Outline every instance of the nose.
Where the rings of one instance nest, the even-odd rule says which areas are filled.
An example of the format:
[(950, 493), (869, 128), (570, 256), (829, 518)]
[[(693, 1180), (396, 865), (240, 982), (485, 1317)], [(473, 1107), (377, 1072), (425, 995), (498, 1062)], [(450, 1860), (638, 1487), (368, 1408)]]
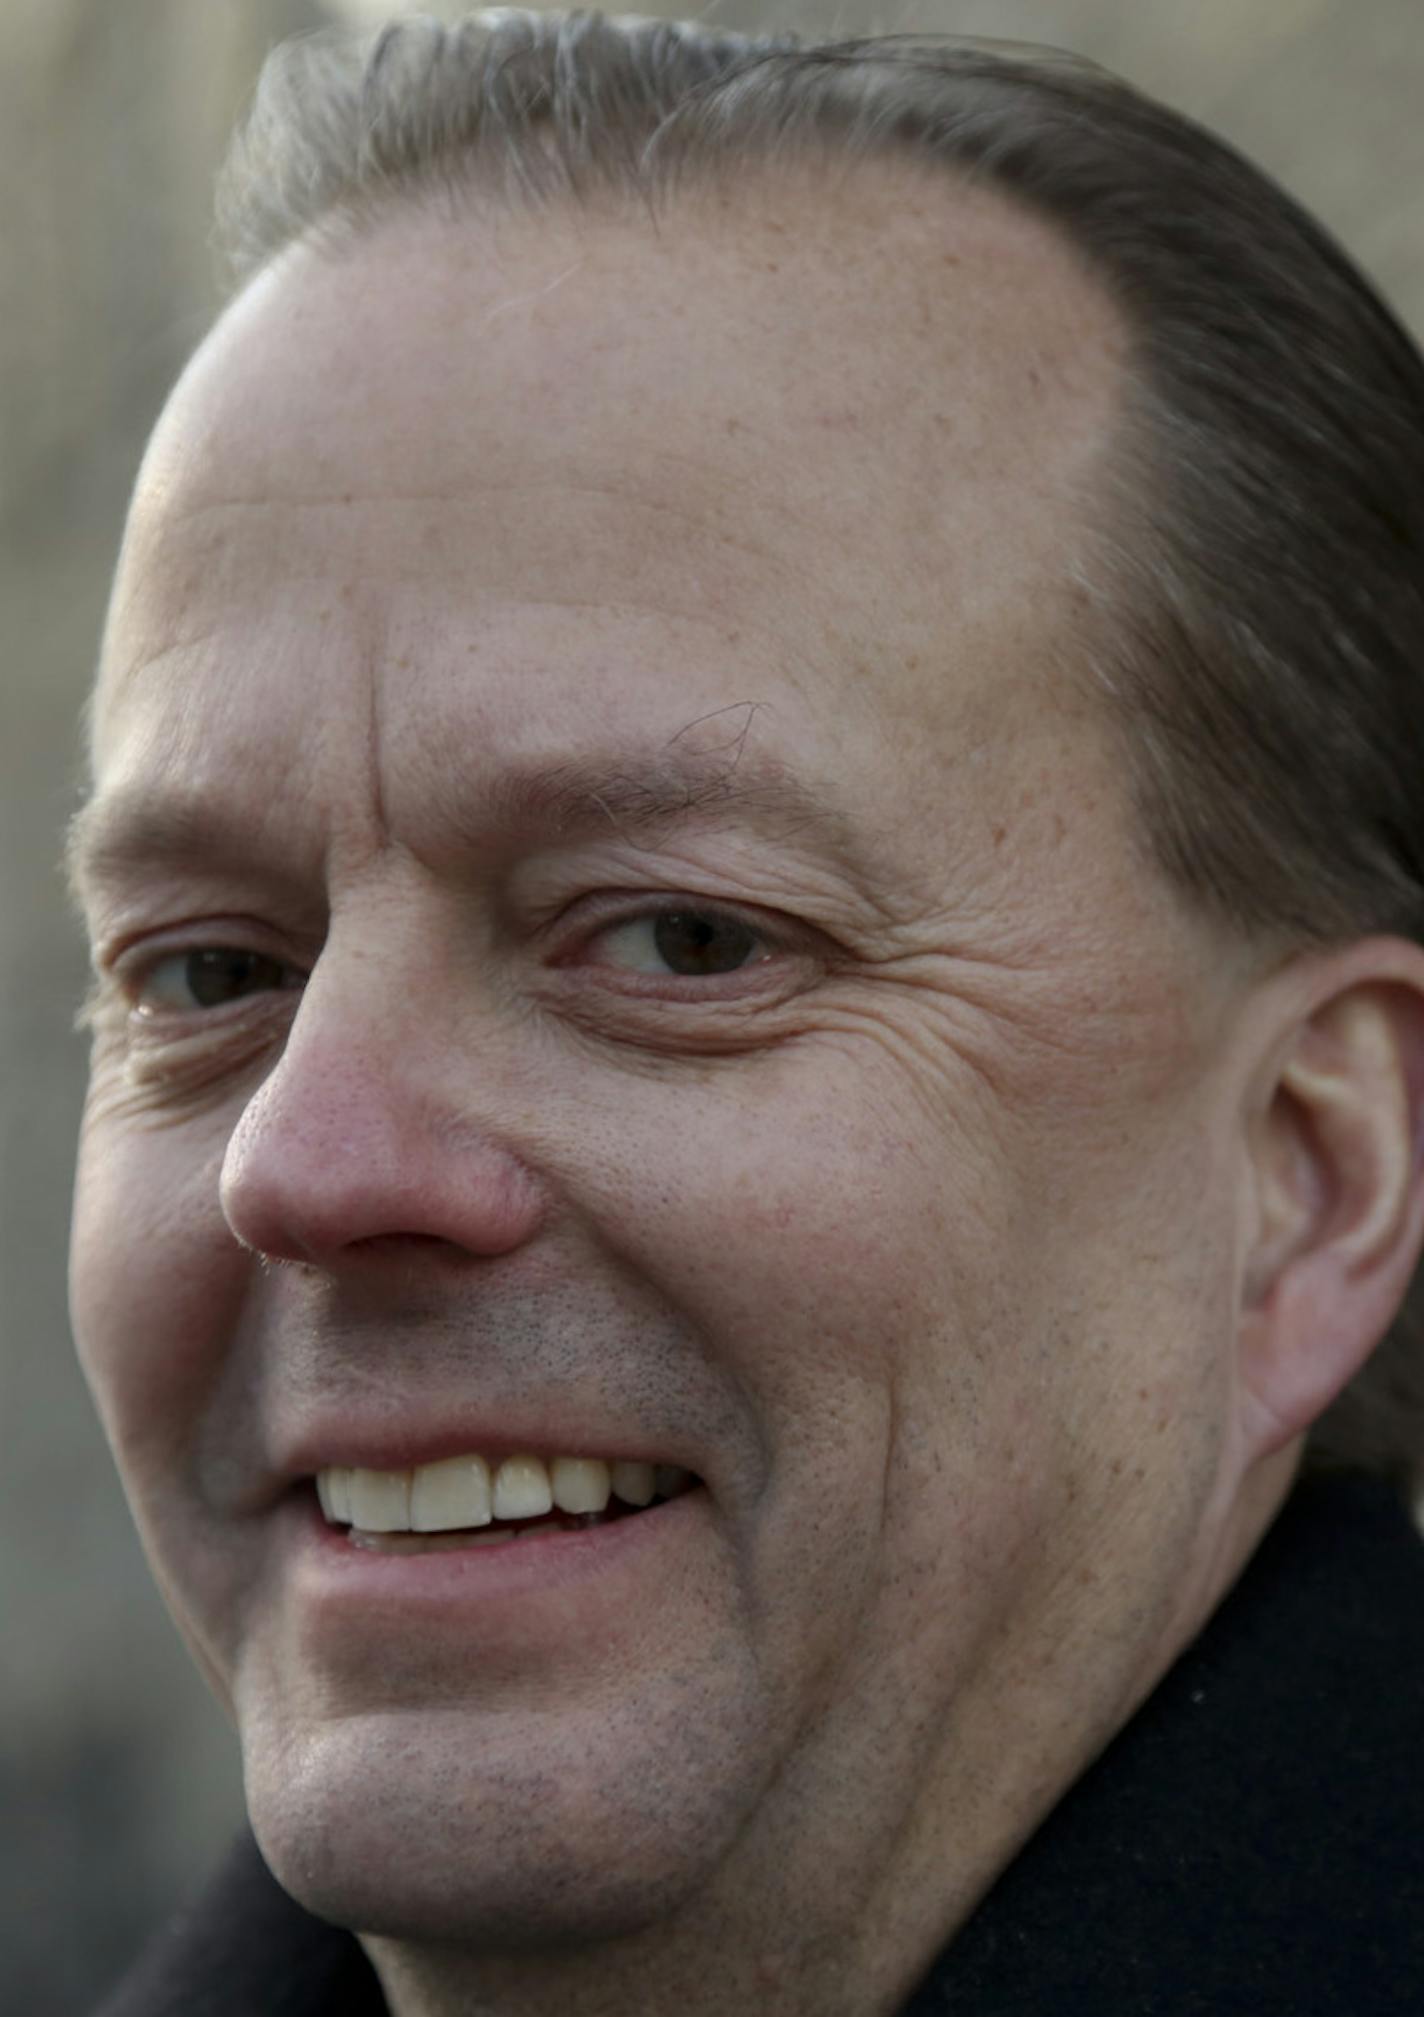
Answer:
[(493, 1257), (510, 1253), (533, 1237), (544, 1217), (545, 1192), (511, 1142), (518, 1115), (493, 1113), (490, 1074), (468, 1047), (413, 1013), (408, 993), (394, 1013), (386, 1013), (370, 972), (333, 972), (324, 956), (297, 1009), (281, 1058), (247, 1104), (228, 1142), (221, 1174), (221, 1204), (230, 1229), (243, 1246), (270, 1259), (300, 1261), (327, 1268), (415, 1240), (438, 1242), (467, 1255)]

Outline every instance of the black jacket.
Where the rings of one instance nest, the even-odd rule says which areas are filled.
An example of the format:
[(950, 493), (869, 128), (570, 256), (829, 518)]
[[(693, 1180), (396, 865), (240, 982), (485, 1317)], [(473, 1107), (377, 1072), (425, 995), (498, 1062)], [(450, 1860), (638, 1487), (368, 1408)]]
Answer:
[[(1424, 1545), (1395, 1493), (1366, 1479), (1319, 1478), (1302, 1482), (1227, 1601), (1133, 1720), (1061, 1802), (936, 1963), (903, 2017), (1424, 2017)], [(281, 1892), (244, 1836), (208, 1892), (167, 1930), (102, 2013), (102, 2017), (387, 2017), (379, 1988), (354, 1939), (311, 1918)]]

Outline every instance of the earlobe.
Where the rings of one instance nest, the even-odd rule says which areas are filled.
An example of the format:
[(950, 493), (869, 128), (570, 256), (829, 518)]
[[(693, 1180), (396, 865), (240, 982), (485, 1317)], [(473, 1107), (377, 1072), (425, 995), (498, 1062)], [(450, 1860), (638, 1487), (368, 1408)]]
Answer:
[(1424, 1121), (1424, 950), (1399, 939), (1374, 939), (1304, 960), (1276, 987), (1281, 1013), (1248, 1133), (1255, 1214), (1243, 1271), (1239, 1344), (1241, 1384), (1252, 1455), (1264, 1456), (1305, 1432), (1358, 1370), (1388, 1329), (1408, 1287), (1424, 1234), (1424, 1172), (1421, 1168), (1421, 1125)]

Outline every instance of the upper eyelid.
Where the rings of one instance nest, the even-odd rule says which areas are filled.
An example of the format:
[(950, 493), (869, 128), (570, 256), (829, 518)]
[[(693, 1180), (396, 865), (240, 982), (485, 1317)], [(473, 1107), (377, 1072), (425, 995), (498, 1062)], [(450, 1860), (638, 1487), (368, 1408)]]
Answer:
[[(693, 891), (668, 888), (654, 891), (598, 892), (573, 902), (558, 916), (549, 918), (543, 928), (549, 933), (583, 931), (589, 938), (616, 926), (675, 912), (712, 917), (744, 927), (783, 949), (793, 949), (797, 942), (818, 937), (817, 928), (790, 915), (757, 904)], [(580, 915), (587, 907), (595, 913), (586, 919)]]
[(614, 909), (594, 921), (589, 928), (594, 933), (624, 924), (676, 914), (700, 916), (739, 925), (769, 938), (788, 935), (790, 922), (779, 932), (777, 923), (764, 912), (729, 901), (670, 893), (650, 900), (630, 898), (626, 907)]
[(166, 958), (206, 949), (236, 947), (266, 954), (293, 966), (301, 964), (274, 942), (285, 935), (257, 918), (235, 913), (169, 923), (129, 925), (111, 932), (94, 935), (91, 946), (91, 963), (97, 973), (120, 975), (135, 966), (150, 966)]

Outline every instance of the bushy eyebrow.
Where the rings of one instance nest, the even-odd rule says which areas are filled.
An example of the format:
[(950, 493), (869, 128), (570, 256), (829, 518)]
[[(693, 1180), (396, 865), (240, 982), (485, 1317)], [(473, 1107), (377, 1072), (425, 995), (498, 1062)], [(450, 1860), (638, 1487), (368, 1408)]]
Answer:
[[(685, 826), (742, 826), (777, 844), (792, 844), (828, 859), (857, 883), (872, 879), (874, 849), (826, 789), (799, 778), (782, 762), (747, 755), (743, 737), (717, 748), (681, 746), (581, 753), (569, 759), (500, 772), (477, 795), (441, 810), (474, 851), (498, 834), (567, 840), (611, 831), (636, 843)], [(160, 794), (132, 785), (97, 794), (71, 819), (63, 861), (75, 902), (108, 884), (185, 861), (250, 869), (274, 848), (204, 795), (169, 788)], [(292, 861), (272, 859), (273, 870), (291, 877)]]

